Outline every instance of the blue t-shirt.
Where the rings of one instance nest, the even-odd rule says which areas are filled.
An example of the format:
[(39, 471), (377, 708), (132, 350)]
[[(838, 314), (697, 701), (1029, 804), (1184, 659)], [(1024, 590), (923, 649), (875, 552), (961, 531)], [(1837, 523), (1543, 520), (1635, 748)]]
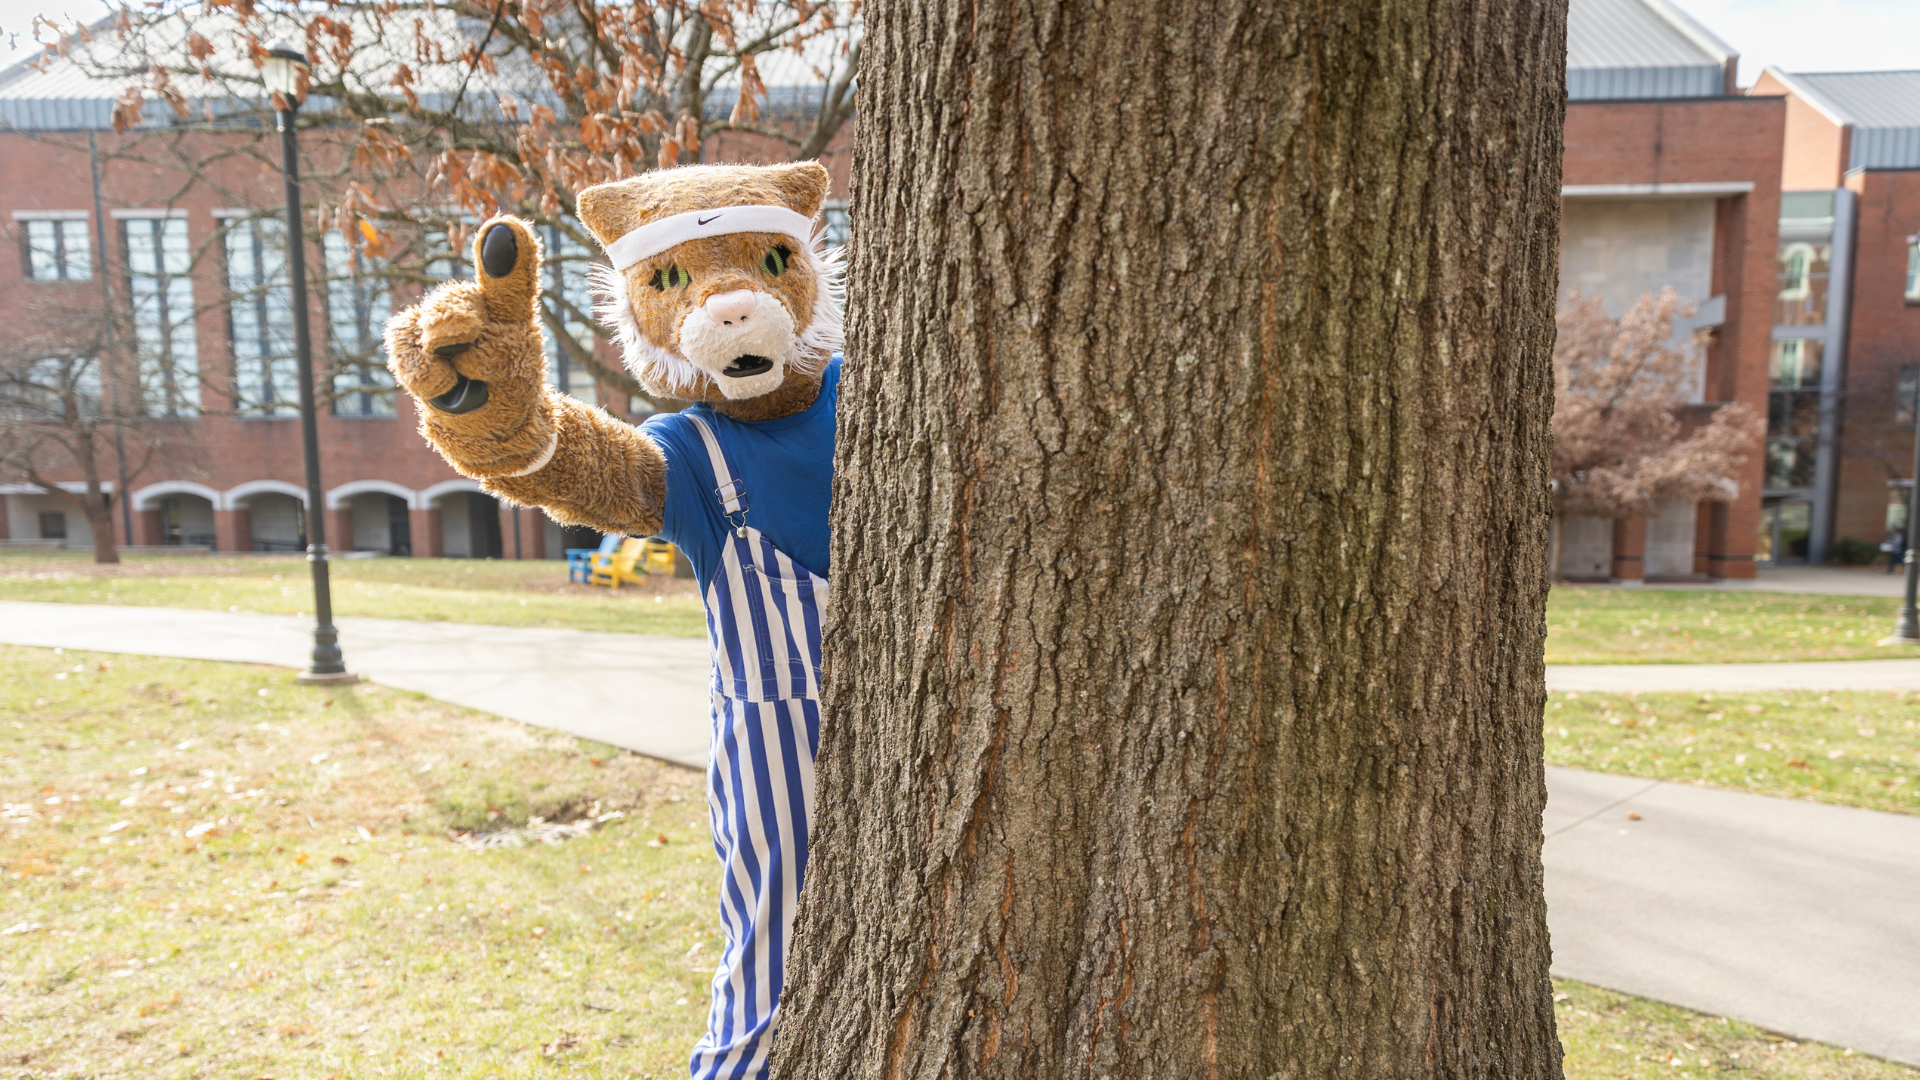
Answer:
[(700, 402), (679, 413), (656, 414), (643, 422), (640, 429), (659, 447), (667, 462), (666, 496), (660, 536), (676, 545), (691, 560), (703, 593), (720, 565), (724, 536), (730, 528), (714, 490), (718, 486), (705, 444), (689, 414), (697, 414), (712, 428), (736, 479), (743, 482), (748, 510), (743, 519), (795, 562), (823, 578), (828, 577), (829, 541), (828, 519), (832, 485), (837, 393), (841, 357), (835, 355), (826, 366), (818, 399), (803, 412), (775, 420), (749, 423), (731, 419)]

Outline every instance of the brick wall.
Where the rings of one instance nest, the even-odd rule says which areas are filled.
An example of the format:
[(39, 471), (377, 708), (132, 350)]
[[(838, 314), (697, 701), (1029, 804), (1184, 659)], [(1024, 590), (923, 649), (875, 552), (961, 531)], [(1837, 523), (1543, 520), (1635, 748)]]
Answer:
[(1770, 74), (1764, 72), (1749, 92), (1755, 96), (1785, 97), (1786, 107), (1781, 186), (1785, 190), (1829, 189), (1840, 186), (1847, 161), (1851, 129), (1837, 124), (1815, 108), (1796, 96)]
[[(302, 445), (298, 419), (212, 415), (230, 410), (232, 366), (229, 319), (223, 300), (223, 253), (215, 211), (247, 206), (278, 208), (283, 197), (277, 171), (247, 154), (234, 154), (196, 181), (171, 166), (115, 156), (118, 150), (164, 161), (178, 149), (181, 158), (204, 158), (215, 148), (235, 149), (254, 141), (251, 136), (189, 135), (171, 145), (172, 136), (98, 134), (102, 154), (102, 199), (109, 215), (116, 209), (171, 208), (184, 211), (190, 245), (199, 255), (194, 275), (195, 332), (199, 369), (207, 382), (198, 419), (159, 422), (166, 449), (130, 482), (134, 491), (161, 481), (186, 481), (224, 492), (249, 481), (274, 480), (305, 487)], [(0, 135), (0, 243), (9, 249), (0, 259), (0, 304), (17, 313), (53, 305), (96, 306), (100, 281), (43, 282), (28, 280), (23, 231), (12, 218), (13, 211), (87, 211), (91, 264), (99, 261), (86, 135)], [(411, 397), (398, 393), (396, 417), (336, 417), (323, 407), (319, 423), (323, 481), (328, 491), (355, 480), (385, 480), (416, 492), (458, 477), (422, 440)], [(785, 146), (773, 138), (731, 133), (709, 140), (708, 161), (775, 161), (787, 158)], [(838, 193), (845, 193), (851, 157), (849, 128), (823, 154)], [(250, 524), (243, 508), (221, 512), (219, 533), (222, 548), (245, 547)], [(438, 513), (416, 510), (412, 541), (416, 554), (438, 553)], [(324, 174), (332, 148), (318, 131), (302, 143), (308, 174)], [(308, 290), (317, 365), (325, 353), (327, 324), (318, 290)], [(531, 515), (523, 520), (522, 554), (543, 553), (545, 530)], [(124, 259), (124, 224), (109, 218), (107, 239), (114, 264)], [(345, 515), (329, 520), (331, 546), (350, 547), (351, 532)], [(596, 399), (626, 416), (627, 396), (601, 386)], [(69, 464), (49, 460), (46, 474), (55, 481), (80, 479)], [(125, 311), (129, 303), (125, 278), (109, 277), (115, 307)], [(155, 510), (140, 520), (142, 538), (155, 543), (161, 527)], [(603, 341), (600, 356), (608, 366), (620, 367), (618, 355)], [(394, 308), (410, 303), (414, 296), (395, 293)], [(308, 265), (319, 266), (320, 252), (308, 247)]]
[[(1564, 181), (1567, 185), (1720, 183), (1752, 183), (1751, 192), (1716, 200), (1711, 293), (1727, 296), (1727, 317), (1707, 352), (1706, 397), (1711, 402), (1744, 402), (1764, 416), (1767, 394), (1785, 105), (1781, 98), (1730, 97), (1649, 101), (1572, 102), (1567, 109)], [(1752, 578), (1763, 475), (1763, 459), (1758, 446), (1739, 476), (1740, 492), (1734, 503), (1706, 508), (1700, 515), (1697, 568), (1713, 577)]]
[(1920, 305), (1904, 298), (1909, 253), (1907, 238), (1920, 232), (1920, 170), (1857, 171), (1846, 177), (1846, 186), (1858, 196), (1856, 243), (1840, 437), (1841, 452), (1835, 535), (1876, 542), (1884, 538), (1889, 479), (1910, 477), (1915, 429), (1894, 424), (1895, 391), (1901, 366), (1920, 364)]

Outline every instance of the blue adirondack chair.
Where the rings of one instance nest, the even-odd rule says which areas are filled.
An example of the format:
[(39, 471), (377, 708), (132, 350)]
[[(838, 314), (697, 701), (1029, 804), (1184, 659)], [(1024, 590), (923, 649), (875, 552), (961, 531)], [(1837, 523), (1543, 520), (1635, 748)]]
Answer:
[(617, 551), (624, 537), (616, 533), (605, 535), (598, 549), (567, 549), (566, 553), (569, 566), (569, 581), (573, 583), (591, 584), (596, 555), (611, 555)]

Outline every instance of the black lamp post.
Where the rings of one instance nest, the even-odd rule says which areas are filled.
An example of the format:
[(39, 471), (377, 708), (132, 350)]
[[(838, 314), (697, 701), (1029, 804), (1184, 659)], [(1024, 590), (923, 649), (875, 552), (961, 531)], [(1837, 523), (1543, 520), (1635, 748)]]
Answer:
[(289, 274), (307, 494), (307, 550), (314, 588), (316, 621), (311, 666), (296, 678), (299, 683), (328, 685), (356, 682), (358, 677), (346, 671), (332, 618), (325, 525), (324, 495), (321, 484), (314, 382), (304, 268), (304, 248), (295, 119), (300, 85), (308, 68), (304, 53), (283, 41), (271, 47), (261, 69), (266, 89), (277, 96), (278, 129), (281, 135), (286, 204), (287, 270)]

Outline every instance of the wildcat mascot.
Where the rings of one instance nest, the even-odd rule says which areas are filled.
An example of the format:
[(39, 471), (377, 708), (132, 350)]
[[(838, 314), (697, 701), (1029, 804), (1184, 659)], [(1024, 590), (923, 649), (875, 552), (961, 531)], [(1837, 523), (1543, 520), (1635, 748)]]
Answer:
[(607, 251), (612, 269), (595, 267), (596, 314), (617, 336), (629, 369), (649, 392), (693, 402), (682, 412), (652, 416), (638, 429), (548, 387), (539, 317), (541, 247), (527, 223), (506, 216), (482, 224), (475, 241), (476, 281), (447, 282), (388, 323), (386, 341), (393, 375), (420, 401), (421, 432), (455, 468), (508, 501), (543, 507), (555, 520), (615, 533), (664, 536), (689, 556), (703, 592), (713, 660), (712, 727), (708, 774), (711, 829), (723, 868), (721, 913), (726, 943), (713, 980), (707, 1030), (691, 1056), (693, 1077), (764, 1077), (808, 842), (820, 717), (821, 614), (828, 590), (828, 523), (842, 326), (839, 252), (826, 252), (813, 222), (828, 189), (828, 173), (816, 162), (769, 167), (695, 166), (654, 172), (580, 192), (577, 215)]

